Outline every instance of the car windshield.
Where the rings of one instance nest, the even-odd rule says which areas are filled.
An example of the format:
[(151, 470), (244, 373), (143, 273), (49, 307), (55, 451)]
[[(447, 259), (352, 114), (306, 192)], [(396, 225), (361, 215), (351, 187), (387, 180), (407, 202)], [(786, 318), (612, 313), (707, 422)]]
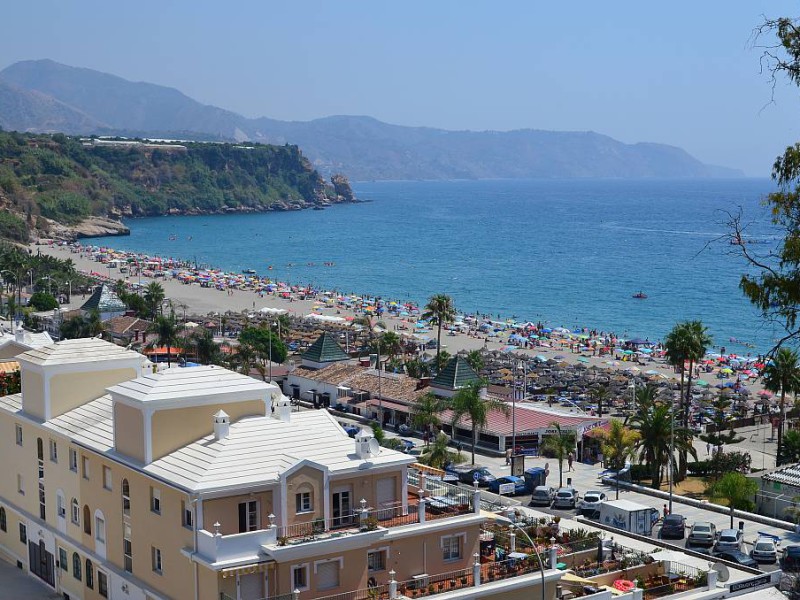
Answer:
[(667, 524), (673, 525), (677, 525), (681, 523), (683, 518), (679, 515), (669, 515), (664, 519), (664, 523)]
[(755, 545), (755, 550), (760, 551), (773, 551), (774, 549), (772, 543), (768, 542), (760, 542)]
[(694, 533), (709, 533), (711, 528), (705, 525), (695, 525), (693, 529)]
[(720, 541), (723, 542), (729, 543), (730, 542), (736, 542), (736, 537), (732, 535), (721, 535), (720, 537)]
[(569, 492), (558, 492), (558, 496), (561, 497), (570, 497), (573, 495)]
[(796, 557), (800, 557), (800, 546), (791, 546), (786, 548), (786, 552), (788, 556)]

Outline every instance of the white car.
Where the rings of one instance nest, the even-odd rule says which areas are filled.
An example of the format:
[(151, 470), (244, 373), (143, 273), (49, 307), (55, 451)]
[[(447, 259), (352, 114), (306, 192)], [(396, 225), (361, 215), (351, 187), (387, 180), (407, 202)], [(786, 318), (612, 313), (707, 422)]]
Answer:
[(714, 550), (718, 552), (733, 550), (741, 551), (743, 542), (743, 532), (739, 529), (725, 529), (720, 531)]
[(602, 492), (598, 491), (587, 491), (578, 505), (578, 513), (587, 516), (591, 516), (599, 514), (601, 503), (607, 499), (606, 495)]
[(777, 560), (777, 546), (772, 538), (759, 537), (755, 543), (750, 555), (753, 559), (760, 563), (775, 563)]
[(577, 494), (574, 489), (567, 487), (563, 487), (558, 489), (553, 500), (552, 508), (564, 508), (575, 509), (577, 502)]

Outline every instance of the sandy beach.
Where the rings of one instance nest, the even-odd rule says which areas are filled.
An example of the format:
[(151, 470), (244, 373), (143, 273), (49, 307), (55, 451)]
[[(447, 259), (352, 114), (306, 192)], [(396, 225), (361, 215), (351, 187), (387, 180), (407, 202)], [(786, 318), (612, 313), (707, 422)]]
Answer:
[[(31, 244), (31, 252), (40, 252), (63, 259), (71, 259), (77, 270), (89, 273), (94, 272), (113, 279), (124, 279), (130, 283), (141, 283), (144, 287), (151, 281), (158, 281), (164, 288), (166, 297), (172, 301), (177, 313), (181, 315), (214, 316), (228, 312), (251, 313), (265, 307), (284, 309), (292, 316), (301, 317), (312, 313), (319, 302), (313, 299), (283, 298), (274, 293), (261, 295), (257, 292), (237, 289), (229, 292), (195, 284), (187, 284), (170, 277), (151, 278), (135, 276), (127, 277), (97, 261), (87, 252), (76, 252), (74, 247), (62, 245)], [(648, 358), (639, 363), (614, 361), (608, 356), (593, 356), (591, 352), (570, 351), (569, 341), (555, 338), (551, 347), (516, 348), (513, 352), (530, 356), (541, 355), (550, 358), (557, 356), (564, 362), (571, 364), (583, 363), (587, 367), (594, 365), (599, 368), (626, 370), (636, 373), (657, 369), (661, 376), (676, 380), (680, 377), (662, 358)], [(498, 350), (509, 345), (507, 334), (501, 337), (488, 337), (484, 334), (442, 333), (442, 345), (450, 354), (477, 349)], [(413, 320), (387, 314), (380, 317), (389, 330), (414, 332)], [(338, 307), (323, 310), (321, 314), (343, 317), (358, 317), (354, 310)], [(756, 393), (763, 389), (760, 383), (751, 379), (746, 383), (751, 392)], [(701, 377), (713, 385), (716, 373), (704, 373)], [(70, 308), (79, 307), (83, 298), (74, 296)], [(437, 333), (435, 329), (425, 333), (434, 340)]]

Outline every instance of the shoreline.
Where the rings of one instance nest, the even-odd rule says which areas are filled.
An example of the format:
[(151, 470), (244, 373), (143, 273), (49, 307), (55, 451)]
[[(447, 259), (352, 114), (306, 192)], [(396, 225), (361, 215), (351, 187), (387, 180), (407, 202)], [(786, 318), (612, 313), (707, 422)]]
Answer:
[[(172, 300), (177, 312), (182, 312), (216, 316), (229, 312), (248, 314), (266, 308), (286, 310), (291, 316), (303, 318), (313, 314), (336, 317), (344, 327), (354, 318), (368, 314), (385, 323), (387, 331), (410, 335), (415, 334), (415, 314), (391, 314), (375, 315), (372, 311), (338, 305), (321, 309), (321, 298), (331, 297), (333, 293), (320, 290), (318, 296), (311, 298), (300, 298), (301, 284), (287, 284), (292, 291), (280, 293), (280, 284), (271, 292), (240, 289), (220, 290), (213, 287), (203, 287), (197, 282), (189, 283), (172, 276), (167, 277), (137, 276), (109, 277), (99, 271), (106, 270), (112, 274), (105, 264), (94, 260), (87, 249), (100, 247), (78, 243), (71, 244), (31, 244), (28, 248), (62, 259), (71, 259), (77, 270), (95, 274), (103, 279), (124, 279), (130, 284), (146, 285), (155, 280), (164, 287), (165, 297)], [(647, 370), (657, 370), (661, 378), (677, 381), (681, 378), (662, 358), (650, 357), (633, 360), (620, 360), (618, 355), (597, 355), (583, 347), (575, 334), (558, 334), (564, 328), (555, 328), (553, 337), (547, 339), (546, 344), (526, 348), (512, 345), (507, 332), (497, 336), (484, 333), (448, 332), (443, 327), (441, 347), (453, 355), (459, 352), (484, 349), (488, 351), (503, 351), (526, 356), (531, 359), (538, 355), (561, 360), (569, 364), (644, 375)], [(248, 276), (208, 269), (218, 276), (244, 280)], [(751, 379), (743, 382), (754, 394), (762, 389), (760, 383)], [(156, 258), (152, 255), (108, 249), (115, 254)], [(436, 327), (423, 331), (428, 339), (436, 340)], [(700, 374), (712, 385), (717, 372)], [(170, 260), (188, 265), (191, 261)], [(375, 296), (363, 296), (368, 300)], [(383, 300), (387, 305), (392, 301)]]

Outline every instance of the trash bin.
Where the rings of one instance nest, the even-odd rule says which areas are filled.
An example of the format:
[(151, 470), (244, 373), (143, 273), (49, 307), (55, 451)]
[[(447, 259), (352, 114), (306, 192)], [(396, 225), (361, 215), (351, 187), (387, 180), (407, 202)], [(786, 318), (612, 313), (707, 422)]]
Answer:
[(743, 531), (745, 526), (744, 521), (739, 521), (739, 530)]

